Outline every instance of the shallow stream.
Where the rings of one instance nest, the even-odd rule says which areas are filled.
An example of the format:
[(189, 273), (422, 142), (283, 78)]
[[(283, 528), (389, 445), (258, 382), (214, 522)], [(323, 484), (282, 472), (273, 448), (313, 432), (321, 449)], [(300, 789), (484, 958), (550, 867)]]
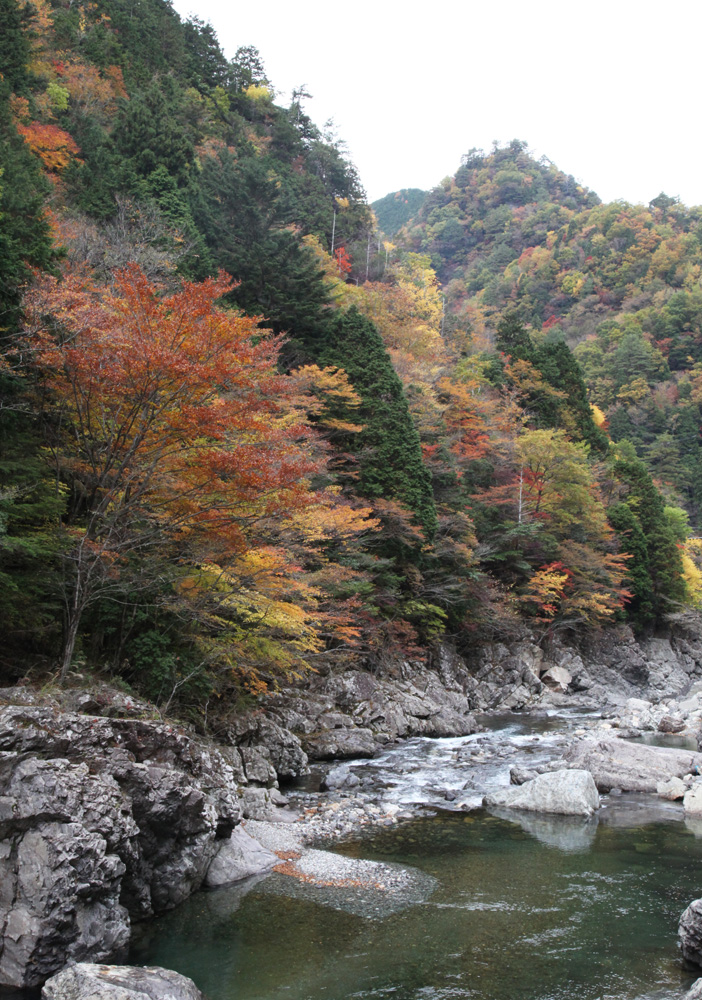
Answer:
[(491, 733), (451, 740), (411, 740), (374, 760), (352, 764), (362, 790), (374, 787), (385, 803), (425, 802), (429, 814), (405, 823), (372, 830), (333, 848), (346, 855), (393, 862), (420, 871), (412, 892), (388, 905), (380, 892), (366, 899), (350, 890), (322, 892), (281, 874), (195, 896), (173, 913), (140, 928), (130, 960), (169, 967), (192, 977), (211, 1000), (309, 1000), (359, 998), (422, 1000), (678, 1000), (695, 977), (683, 972), (675, 943), (679, 914), (702, 890), (702, 831), (685, 825), (680, 808), (648, 796), (609, 796), (597, 819), (588, 821), (520, 814), (493, 815), (475, 807), (486, 789), (508, 781), (510, 764), (529, 765), (559, 753), (583, 719), (512, 717), (494, 721)]

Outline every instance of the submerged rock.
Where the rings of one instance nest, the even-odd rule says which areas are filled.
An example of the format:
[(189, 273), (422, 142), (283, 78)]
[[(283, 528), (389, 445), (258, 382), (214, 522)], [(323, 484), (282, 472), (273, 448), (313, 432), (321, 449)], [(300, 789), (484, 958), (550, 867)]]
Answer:
[(693, 965), (702, 967), (702, 899), (695, 899), (686, 909), (681, 916), (678, 931), (679, 945), (684, 959)]
[(42, 1000), (207, 1000), (191, 980), (175, 972), (157, 967), (137, 967), (80, 963), (66, 968), (46, 982), (42, 991)]
[(482, 803), (486, 806), (498, 806), (535, 812), (568, 815), (591, 816), (599, 807), (599, 796), (591, 774), (587, 771), (567, 769), (542, 774), (518, 786), (511, 786), (497, 791), (485, 797)]

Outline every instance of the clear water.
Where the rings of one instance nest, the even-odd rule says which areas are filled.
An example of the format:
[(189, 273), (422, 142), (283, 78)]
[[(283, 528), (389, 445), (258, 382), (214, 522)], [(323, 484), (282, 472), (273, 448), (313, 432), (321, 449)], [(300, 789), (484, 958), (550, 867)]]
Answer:
[[(419, 870), (422, 890), (393, 908), (314, 889), (278, 873), (246, 884), (197, 895), (171, 914), (138, 929), (131, 958), (136, 963), (163, 965), (189, 975), (212, 1000), (345, 1000), (351, 998), (410, 1000), (670, 1000), (681, 997), (695, 977), (683, 971), (675, 942), (680, 913), (702, 890), (702, 831), (684, 825), (680, 809), (641, 795), (612, 799), (594, 822), (530, 815), (491, 815), (482, 810), (446, 812), (379, 830), (335, 849), (350, 856), (390, 861)], [(386, 797), (405, 801), (410, 787), (427, 789), (432, 762), (436, 781), (427, 796), (476, 764), (456, 751), (473, 738), (461, 741), (412, 741), (373, 762), (358, 765), (367, 782), (374, 771)], [(489, 784), (508, 780), (509, 762), (544, 753), (554, 725), (538, 723), (540, 742), (532, 746), (524, 724), (506, 721), (493, 735), (495, 755), (482, 764)]]

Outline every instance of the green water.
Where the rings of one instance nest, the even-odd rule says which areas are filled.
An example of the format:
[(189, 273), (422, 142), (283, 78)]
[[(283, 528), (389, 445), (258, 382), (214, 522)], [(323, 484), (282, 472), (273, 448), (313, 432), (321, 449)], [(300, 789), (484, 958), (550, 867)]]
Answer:
[(249, 885), (198, 894), (172, 914), (141, 928), (132, 952), (132, 962), (167, 966), (192, 977), (212, 1000), (309, 1000), (353, 998), (391, 998), (397, 1000), (616, 1000), (680, 997), (694, 977), (682, 971), (675, 942), (679, 915), (692, 899), (702, 895), (702, 844), (681, 822), (667, 821), (636, 827), (620, 826), (614, 808), (593, 826), (570, 820), (532, 818), (523, 825), (483, 813), (445, 814), (377, 832), (368, 838), (337, 848), (347, 855), (401, 863), (434, 877), (436, 885), (423, 901), (372, 919), (343, 910), (344, 901), (307, 894), (296, 883), (293, 896), (285, 894), (292, 880), (278, 874)]

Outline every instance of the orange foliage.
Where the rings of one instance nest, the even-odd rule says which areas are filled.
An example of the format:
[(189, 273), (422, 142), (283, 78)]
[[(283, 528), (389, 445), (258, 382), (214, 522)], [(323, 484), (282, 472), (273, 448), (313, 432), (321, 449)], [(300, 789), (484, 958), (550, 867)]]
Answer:
[(18, 125), (17, 130), (34, 154), (40, 158), (45, 168), (50, 172), (59, 173), (68, 166), (72, 158), (77, 156), (80, 151), (76, 143), (68, 133), (54, 125), (32, 122), (27, 125)]

